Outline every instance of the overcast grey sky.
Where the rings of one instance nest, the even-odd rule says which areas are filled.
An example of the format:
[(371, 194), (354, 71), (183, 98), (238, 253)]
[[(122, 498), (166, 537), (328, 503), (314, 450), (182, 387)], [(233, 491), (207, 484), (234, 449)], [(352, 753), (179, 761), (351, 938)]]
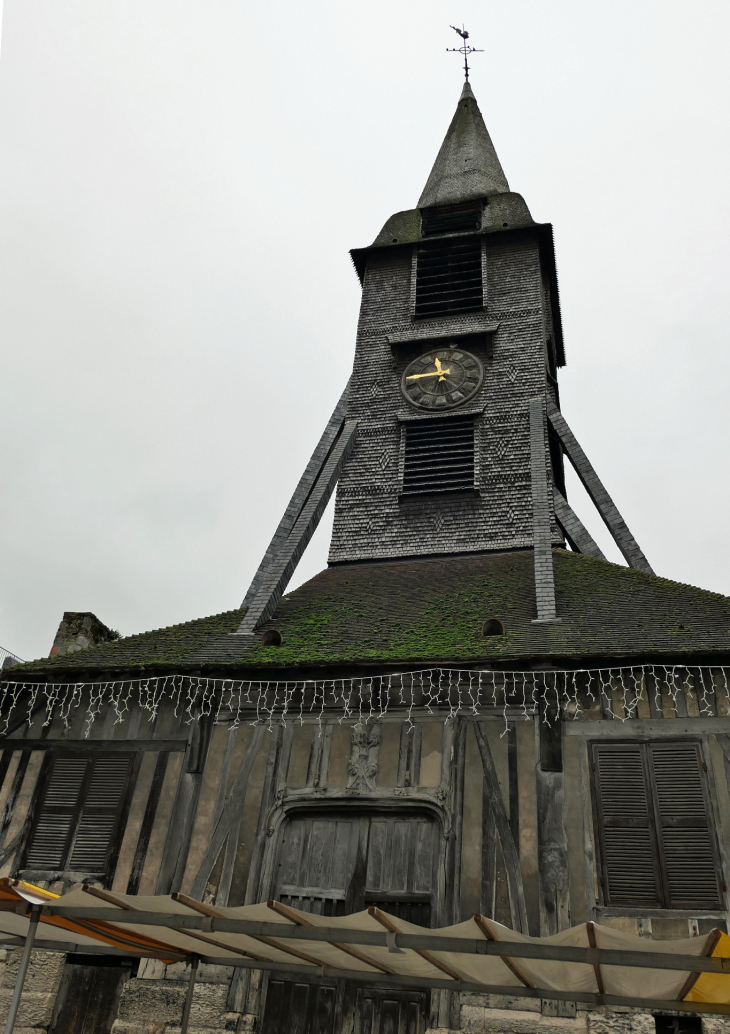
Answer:
[[(347, 249), (370, 243), (389, 214), (415, 205), (457, 102), (462, 80), (449, 23), (465, 23), (484, 53), (475, 56), (472, 83), (512, 189), (523, 194), (536, 220), (554, 222), (568, 363), (561, 377), (563, 410), (657, 573), (730, 595), (727, 452), (730, 439), (728, 318), (728, 60), (730, 8), (726, 0), (458, 0), (369, 0), (368, 4), (283, 0), (5, 0), (0, 77), (0, 331), (2, 335), (2, 588), (0, 643), (26, 658), (47, 654), (63, 610), (90, 610), (125, 635), (236, 607), (351, 367), (360, 295)], [(330, 523), (326, 518), (296, 574), (297, 584), (325, 565)], [(579, 490), (570, 499), (603, 544), (607, 539)]]

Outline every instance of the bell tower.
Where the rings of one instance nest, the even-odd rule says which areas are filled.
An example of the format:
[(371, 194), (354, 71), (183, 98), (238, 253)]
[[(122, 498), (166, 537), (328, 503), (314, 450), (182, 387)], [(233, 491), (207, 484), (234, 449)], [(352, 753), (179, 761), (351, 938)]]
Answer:
[(350, 252), (363, 288), (352, 376), (304, 472), (243, 601), (248, 609), (236, 635), (252, 637), (273, 613), (333, 493), (337, 491), (329, 566), (531, 549), (534, 555), (536, 622), (557, 621), (552, 550), (567, 543), (575, 551), (602, 558), (602, 552), (567, 502), (562, 461), (567, 456), (630, 567), (651, 572), (650, 566), (560, 412), (557, 372), (565, 363), (552, 228), (534, 221), (523, 198), (510, 189), (467, 77), (451, 123), (416, 208), (392, 215), (371, 245)]
[[(517, 549), (533, 546), (530, 399), (539, 398), (557, 404), (557, 369), (564, 361), (551, 226), (535, 223), (521, 195), (511, 192), (468, 80), (417, 207), (391, 217), (371, 246), (351, 252), (364, 288), (346, 418), (357, 421), (357, 440), (339, 479), (330, 563)], [(554, 448), (555, 464), (547, 464), (550, 543), (565, 544), (552, 507), (553, 481), (564, 495), (561, 454)]]

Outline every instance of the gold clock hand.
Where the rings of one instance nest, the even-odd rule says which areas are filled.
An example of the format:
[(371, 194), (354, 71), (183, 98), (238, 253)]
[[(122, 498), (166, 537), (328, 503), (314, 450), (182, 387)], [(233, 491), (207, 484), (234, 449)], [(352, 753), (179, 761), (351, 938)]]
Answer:
[(405, 379), (417, 379), (429, 377), (439, 376), (439, 378), (443, 380), (445, 375), (450, 374), (450, 368), (445, 370), (440, 368), (436, 371), (428, 373), (424, 373), (413, 375), (408, 375)]

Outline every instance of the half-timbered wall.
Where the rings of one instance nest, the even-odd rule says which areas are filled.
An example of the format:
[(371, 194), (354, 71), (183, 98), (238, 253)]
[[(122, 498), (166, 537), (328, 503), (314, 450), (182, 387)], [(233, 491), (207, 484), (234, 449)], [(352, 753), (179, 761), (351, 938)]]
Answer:
[[(240, 904), (274, 897), (289, 905), (336, 915), (374, 904), (414, 921), (435, 926), (460, 921), (478, 911), (518, 930), (544, 935), (589, 919), (654, 937), (680, 937), (726, 925), (727, 860), (730, 849), (730, 710), (726, 694), (701, 702), (691, 688), (674, 698), (665, 687), (651, 687), (632, 718), (625, 718), (621, 695), (606, 691), (574, 721), (565, 714), (555, 734), (544, 715), (505, 709), (447, 720), (443, 714), (390, 715), (363, 725), (325, 715), (285, 726), (187, 724), (165, 703), (153, 723), (136, 710), (116, 725), (114, 714), (100, 715), (84, 739), (84, 707), (76, 711), (67, 730), (57, 720), (44, 728), (41, 713), (3, 739), (0, 763), (0, 874), (28, 876), (58, 891), (86, 878), (116, 891), (150, 894), (179, 890), (212, 903)], [(682, 756), (697, 756), (720, 899), (713, 907), (612, 903), (605, 887), (594, 766), (597, 746), (629, 744), (628, 755), (684, 744)], [(117, 750), (134, 756), (108, 874), (22, 870), (20, 866), (52, 758), (69, 750), (88, 757)], [(259, 1014), (267, 1001), (268, 981), (259, 975), (202, 966), (200, 981), (215, 988), (215, 1014)], [(124, 982), (119, 1015), (152, 986), (149, 979), (180, 981), (184, 967), (142, 962), (138, 978)], [(432, 995), (431, 1023), (454, 1027), (458, 1007), (445, 992)], [(397, 1008), (372, 1000), (368, 1009)]]

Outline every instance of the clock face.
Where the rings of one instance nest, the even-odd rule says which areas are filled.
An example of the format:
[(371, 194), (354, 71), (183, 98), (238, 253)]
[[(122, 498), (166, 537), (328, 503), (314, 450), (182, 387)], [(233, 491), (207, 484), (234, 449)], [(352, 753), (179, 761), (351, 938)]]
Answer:
[(423, 409), (438, 411), (459, 406), (474, 396), (482, 384), (483, 370), (481, 362), (472, 354), (457, 348), (441, 348), (423, 354), (409, 365), (404, 372), (401, 387), (403, 394), (411, 404)]

